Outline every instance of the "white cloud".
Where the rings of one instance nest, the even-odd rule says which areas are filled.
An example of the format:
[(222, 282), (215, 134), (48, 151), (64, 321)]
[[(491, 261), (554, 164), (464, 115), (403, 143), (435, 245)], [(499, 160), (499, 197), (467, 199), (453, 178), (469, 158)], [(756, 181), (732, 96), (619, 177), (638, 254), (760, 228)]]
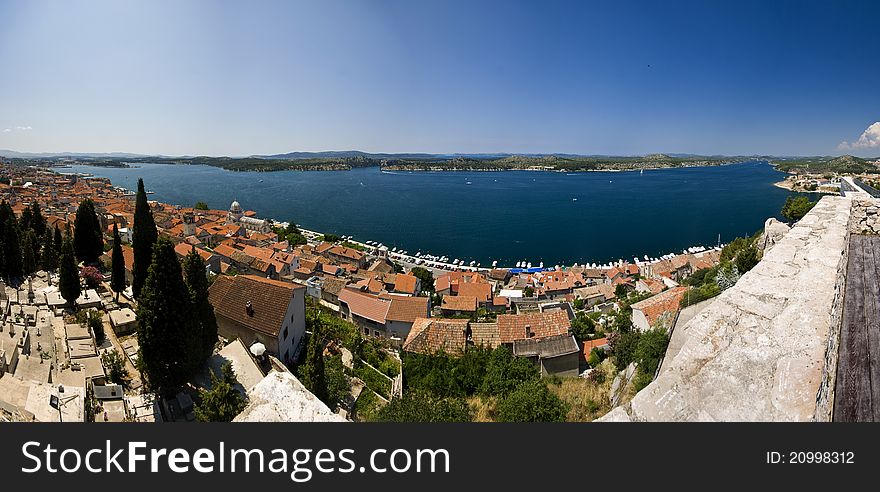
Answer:
[(857, 141), (850, 143), (846, 141), (841, 142), (838, 147), (843, 150), (875, 148), (880, 147), (880, 120), (870, 125), (860, 136)]
[(2, 133), (9, 133), (23, 131), (29, 131), (33, 130), (33, 127), (29, 125), (25, 126), (17, 126), (9, 128), (2, 129)]

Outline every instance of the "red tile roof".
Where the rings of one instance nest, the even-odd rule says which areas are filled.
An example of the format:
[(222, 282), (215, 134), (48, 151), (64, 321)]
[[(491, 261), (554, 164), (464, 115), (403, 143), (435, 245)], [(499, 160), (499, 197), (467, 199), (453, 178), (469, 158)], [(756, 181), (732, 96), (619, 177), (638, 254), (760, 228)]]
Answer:
[(416, 287), (419, 279), (413, 275), (405, 274), (398, 274), (395, 279), (394, 286), (394, 291), (397, 292), (411, 294), (417, 294)]
[(386, 316), (388, 320), (396, 321), (412, 323), (419, 317), (425, 317), (429, 316), (428, 308), (430, 300), (426, 297), (416, 297), (390, 296), (391, 300), (391, 305)]
[(676, 313), (680, 308), (680, 302), (688, 288), (680, 286), (666, 291), (639, 302), (632, 305), (632, 309), (641, 311), (646, 317), (649, 327), (653, 328), (655, 324), (660, 318), (669, 313)]
[[(529, 338), (542, 338), (560, 335), (568, 333), (571, 326), (567, 313), (561, 310), (535, 313), (515, 314), (502, 314), (497, 317), (501, 343), (511, 343), (515, 340)], [(532, 336), (527, 335), (527, 328)]]
[(417, 318), (414, 323), (402, 347), (404, 351), (428, 354), (433, 354), (441, 351), (453, 355), (460, 355), (465, 351), (467, 339), (468, 320), (458, 319), (428, 318)]
[(492, 289), (490, 284), (486, 283), (479, 283), (472, 282), (468, 283), (460, 283), (458, 289), (458, 296), (471, 296), (476, 298), (478, 303), (483, 303), (490, 302), (492, 298)]
[[(209, 299), (218, 317), (224, 317), (252, 329), (276, 337), (285, 319), (294, 291), (306, 288), (300, 285), (268, 279), (250, 275), (239, 275), (232, 277), (219, 275), (209, 289)], [(248, 300), (251, 304), (252, 310), (246, 308)]]
[(477, 298), (473, 296), (455, 296), (447, 295), (442, 297), (441, 309), (451, 311), (475, 312), (477, 308)]
[(345, 303), (353, 314), (373, 321), (385, 325), (388, 312), (391, 305), (390, 301), (380, 299), (374, 295), (365, 294), (349, 288), (344, 288), (339, 292), (338, 297), (340, 303)]

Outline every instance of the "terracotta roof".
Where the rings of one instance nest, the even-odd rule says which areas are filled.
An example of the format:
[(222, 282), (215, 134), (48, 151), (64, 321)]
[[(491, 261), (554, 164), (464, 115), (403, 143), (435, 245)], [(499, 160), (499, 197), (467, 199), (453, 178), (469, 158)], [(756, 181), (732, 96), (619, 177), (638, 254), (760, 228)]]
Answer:
[[(305, 288), (304, 286), (248, 275), (239, 275), (234, 277), (218, 276), (209, 289), (209, 299), (215, 310), (215, 314), (237, 322), (256, 331), (276, 336), (285, 319), (288, 307), (295, 290)], [(251, 304), (252, 310), (248, 312), (247, 305), (248, 300)]]
[(382, 324), (386, 324), (386, 318), (392, 302), (380, 299), (378, 297), (362, 293), (352, 289), (344, 288), (339, 292), (338, 296), (340, 303), (345, 303), (353, 314), (376, 322)]
[(399, 274), (395, 276), (394, 291), (397, 292), (412, 294), (416, 294), (416, 287), (419, 279), (413, 275), (403, 274)]
[(587, 359), (594, 348), (603, 348), (607, 349), (608, 345), (608, 341), (606, 337), (601, 338), (593, 340), (587, 340), (583, 342), (583, 348), (582, 353)]
[(420, 317), (425, 317), (429, 316), (428, 310), (429, 300), (427, 297), (413, 297), (391, 296), (391, 305), (387, 314), (387, 319), (392, 321), (411, 322)]
[(654, 327), (656, 322), (669, 313), (676, 313), (680, 308), (680, 302), (688, 288), (680, 286), (666, 291), (639, 302), (632, 305), (632, 309), (641, 311), (645, 316), (648, 322), (649, 327)]
[(486, 283), (479, 283), (472, 282), (468, 283), (460, 283), (458, 289), (458, 296), (471, 296), (476, 298), (478, 303), (483, 303), (490, 302), (492, 298), (492, 289), (490, 284)]
[(477, 298), (473, 296), (453, 296), (447, 295), (442, 297), (441, 309), (452, 311), (475, 312), (477, 308)]
[(468, 324), (468, 320), (433, 318), (417, 318), (414, 323), (402, 347), (406, 351), (427, 354), (432, 354), (442, 351), (449, 354), (458, 355), (463, 353), (466, 345)]
[[(186, 257), (190, 252), (194, 246), (187, 243), (183, 242), (176, 245), (174, 249), (176, 253), (182, 257)], [(208, 261), (213, 255), (212, 253), (205, 250), (199, 248), (195, 248), (195, 251), (201, 256), (204, 261)]]
[(502, 314), (497, 317), (501, 343), (511, 343), (517, 339), (538, 338), (567, 334), (571, 326), (567, 313), (560, 310), (542, 312), (518, 314)]

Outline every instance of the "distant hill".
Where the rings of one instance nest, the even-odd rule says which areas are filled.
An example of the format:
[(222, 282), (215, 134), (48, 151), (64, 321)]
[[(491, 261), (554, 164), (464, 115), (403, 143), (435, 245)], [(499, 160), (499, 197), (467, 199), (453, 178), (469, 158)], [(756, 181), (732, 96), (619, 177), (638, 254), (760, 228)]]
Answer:
[(10, 158), (31, 159), (61, 159), (65, 158), (84, 159), (131, 158), (148, 157), (147, 155), (130, 153), (117, 152), (105, 153), (83, 153), (71, 152), (49, 153), (37, 153), (21, 152), (5, 149), (0, 149), (0, 157)]
[(854, 174), (875, 171), (879, 170), (877, 166), (873, 164), (868, 160), (850, 155), (843, 155), (837, 157), (827, 156), (805, 157), (775, 160), (771, 163), (781, 171), (792, 173), (798, 172), (805, 173), (847, 173)]

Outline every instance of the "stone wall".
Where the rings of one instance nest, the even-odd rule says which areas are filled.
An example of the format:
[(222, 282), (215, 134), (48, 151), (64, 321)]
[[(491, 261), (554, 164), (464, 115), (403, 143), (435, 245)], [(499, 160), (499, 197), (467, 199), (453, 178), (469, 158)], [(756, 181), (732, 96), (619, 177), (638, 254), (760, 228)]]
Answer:
[(852, 219), (850, 223), (850, 232), (857, 234), (880, 234), (880, 208), (878, 208), (878, 200), (869, 198), (863, 198), (853, 199), (852, 214)]
[(689, 338), (657, 379), (636, 395), (628, 405), (616, 408), (599, 420), (612, 421), (794, 421), (821, 420), (833, 395), (833, 374), (830, 368), (836, 365), (837, 334), (839, 327), (842, 284), (841, 269), (846, 263), (846, 250), (853, 198), (826, 196), (767, 252), (757, 266), (743, 276), (737, 284), (717, 297), (713, 303), (687, 323)]

